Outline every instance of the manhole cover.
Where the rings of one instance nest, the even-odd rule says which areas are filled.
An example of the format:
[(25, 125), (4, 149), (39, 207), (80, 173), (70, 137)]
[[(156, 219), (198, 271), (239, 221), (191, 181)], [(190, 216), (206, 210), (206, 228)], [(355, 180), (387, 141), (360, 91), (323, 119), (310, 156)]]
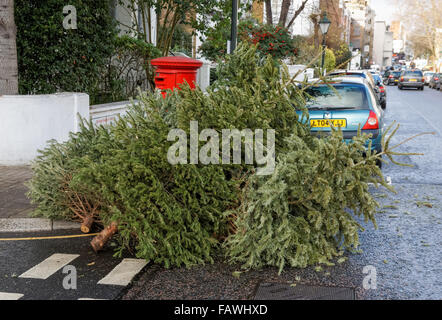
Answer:
[(255, 300), (355, 300), (355, 291), (351, 288), (333, 287), (311, 286), (298, 284), (294, 287), (289, 284), (273, 283), (261, 283), (256, 293)]

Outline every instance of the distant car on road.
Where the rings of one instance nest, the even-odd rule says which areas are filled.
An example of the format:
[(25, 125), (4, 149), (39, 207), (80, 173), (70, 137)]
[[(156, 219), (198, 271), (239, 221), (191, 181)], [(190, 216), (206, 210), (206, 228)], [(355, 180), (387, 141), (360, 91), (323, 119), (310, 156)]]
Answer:
[(336, 76), (355, 77), (360, 77), (366, 79), (369, 84), (375, 93), (380, 103), (382, 108), (385, 109), (386, 107), (386, 101), (385, 99), (383, 103), (382, 90), (385, 94), (385, 88), (381, 89), (376, 82), (371, 71), (369, 70), (338, 70), (340, 71), (335, 71), (329, 74), (332, 76)]
[(429, 85), (429, 83), (431, 79), (434, 74), (434, 72), (432, 72), (426, 71), (428, 72), (424, 72), (425, 84), (425, 85)]
[(337, 70), (330, 73), (330, 76), (334, 76), (339, 77), (337, 76), (356, 77), (361, 77), (366, 79), (371, 86), (373, 90), (377, 87), (371, 73), (369, 70)]
[(436, 89), (440, 90), (441, 86), (441, 83), (442, 73), (434, 73), (429, 82), (429, 88)]
[(390, 85), (398, 85), (400, 76), (401, 75), (401, 71), (390, 70), (389, 72), (388, 70), (384, 76), (384, 79), (385, 77), (384, 83), (389, 86)]
[(402, 90), (404, 87), (411, 88), (415, 88), (419, 90), (424, 90), (424, 86), (425, 80), (422, 71), (415, 69), (411, 70), (402, 71), (399, 81), (398, 85), (398, 89)]
[(379, 96), (380, 100), (381, 106), (383, 109), (386, 109), (386, 91), (384, 86), (382, 80), (381, 76), (377, 74), (372, 75), (376, 85), (377, 86), (376, 91), (378, 91)]
[[(318, 83), (306, 89), (307, 97), (306, 104), (309, 114), (309, 119), (302, 118), (302, 111), (297, 111), (301, 121), (307, 121), (310, 125), (312, 134), (316, 135), (321, 134), (330, 134), (332, 126), (341, 128), (345, 143), (351, 143), (353, 137), (358, 135), (358, 128), (363, 133), (371, 134), (371, 149), (381, 153), (382, 149), (381, 141), (384, 133), (384, 113), (374, 92), (371, 86), (367, 80), (361, 77), (337, 77), (326, 83)], [(367, 140), (366, 147), (370, 144)], [(318, 80), (311, 80), (312, 83)]]

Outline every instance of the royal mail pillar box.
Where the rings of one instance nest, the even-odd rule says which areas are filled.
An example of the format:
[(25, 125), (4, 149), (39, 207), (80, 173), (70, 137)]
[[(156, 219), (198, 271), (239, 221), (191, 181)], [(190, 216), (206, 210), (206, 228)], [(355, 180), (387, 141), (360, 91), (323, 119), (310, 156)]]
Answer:
[(151, 60), (151, 65), (156, 68), (155, 73), (155, 84), (157, 88), (162, 90), (163, 98), (166, 94), (165, 90), (170, 89), (179, 88), (179, 85), (186, 81), (190, 86), (191, 88), (195, 88), (197, 70), (201, 67), (203, 63), (197, 60), (180, 56), (171, 56), (167, 57), (163, 57)]

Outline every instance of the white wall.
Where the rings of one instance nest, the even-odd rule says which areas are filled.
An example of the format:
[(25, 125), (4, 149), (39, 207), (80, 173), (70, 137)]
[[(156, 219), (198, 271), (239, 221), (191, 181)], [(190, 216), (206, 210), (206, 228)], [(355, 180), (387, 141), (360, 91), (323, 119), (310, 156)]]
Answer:
[(77, 114), (85, 118), (89, 118), (89, 95), (80, 93), (62, 93), (49, 95), (0, 96), (0, 165), (18, 165), (29, 164), (37, 155), (37, 150), (45, 147), (48, 140), (55, 139), (58, 141), (64, 141), (68, 139), (69, 132), (76, 132), (79, 128), (79, 120)]
[(299, 82), (305, 81), (305, 77), (308, 81), (309, 80), (313, 79), (314, 75), (314, 69), (310, 68), (306, 68), (308, 67), (304, 65), (287, 65), (288, 70), (291, 77), (293, 77), (297, 75), (295, 79), (297, 81), (301, 81)]
[[(117, 120), (119, 116), (125, 115), (129, 106), (131, 106), (131, 101), (124, 101), (122, 102), (118, 102), (105, 104), (95, 105), (90, 107), (90, 116), (92, 121), (94, 125), (106, 125), (113, 124)], [(135, 104), (138, 100), (134, 100)]]

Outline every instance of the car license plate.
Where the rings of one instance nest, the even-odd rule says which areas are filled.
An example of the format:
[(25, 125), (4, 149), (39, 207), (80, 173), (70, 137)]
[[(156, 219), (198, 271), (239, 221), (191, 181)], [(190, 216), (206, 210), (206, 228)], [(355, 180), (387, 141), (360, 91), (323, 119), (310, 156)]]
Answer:
[(399, 82), (399, 80), (397, 79), (395, 79), (395, 82)]
[(333, 126), (334, 127), (345, 127), (347, 126), (346, 119), (313, 119), (309, 121), (312, 128), (317, 128), (330, 127), (332, 124)]
[(410, 82), (417, 82), (417, 80), (415, 79), (410, 79)]

